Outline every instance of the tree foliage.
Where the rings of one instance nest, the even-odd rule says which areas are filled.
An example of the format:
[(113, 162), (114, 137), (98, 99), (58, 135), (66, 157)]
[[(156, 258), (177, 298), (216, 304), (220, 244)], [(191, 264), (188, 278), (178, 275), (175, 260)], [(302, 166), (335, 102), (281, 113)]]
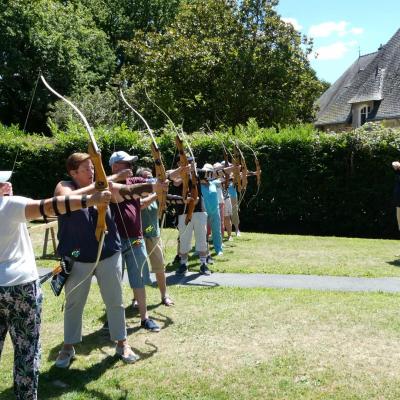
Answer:
[(109, 45), (106, 34), (97, 28), (90, 14), (80, 4), (64, 4), (55, 0), (39, 0), (32, 2), (13, 0), (4, 0), (0, 5), (0, 120), (5, 124), (18, 123), (22, 124), (27, 115), (32, 98), (33, 106), (29, 121), (28, 129), (42, 130), (45, 125), (47, 106), (51, 98), (47, 91), (39, 84), (37, 93), (33, 96), (36, 79), (40, 70), (46, 77), (61, 93), (70, 94), (84, 87), (92, 89), (105, 84), (114, 72), (115, 56)]
[[(137, 31), (133, 39), (124, 43), (127, 59), (120, 78), (132, 84), (132, 91), (140, 104), (146, 104), (143, 92), (146, 87), (152, 98), (177, 121), (184, 121), (185, 129), (194, 130), (206, 125), (213, 128), (222, 123), (233, 126), (254, 117), (263, 125), (282, 125), (313, 120), (313, 103), (323, 88), (310, 67), (307, 56), (311, 50), (311, 43), (294, 30), (292, 26), (283, 22), (270, 3), (264, 0), (238, 2), (222, 0), (206, 1), (196, 0), (182, 5), (175, 20), (165, 33)], [(144, 106), (146, 113), (156, 126), (162, 125), (162, 116), (149, 106)]]
[[(165, 126), (165, 116), (147, 100), (145, 92), (177, 122), (182, 123), (188, 131), (241, 124), (253, 117), (263, 126), (282, 126), (303, 121), (311, 121), (313, 117), (313, 103), (324, 87), (310, 67), (307, 57), (313, 44), (281, 20), (275, 9), (277, 0), (67, 0), (38, 0), (31, 2), (16, 0), (4, 0), (0, 5), (0, 122), (7, 124), (17, 123), (22, 127), (32, 103), (27, 130), (44, 131), (49, 108), (57, 100), (39, 83), (35, 93), (35, 84), (39, 69), (59, 92), (75, 99), (92, 118), (91, 123), (109, 125), (122, 122), (126, 116), (112, 85), (124, 83), (128, 88), (129, 99), (145, 114), (154, 128)], [(52, 110), (51, 117), (64, 126), (71, 117), (71, 110), (58, 103)]]
[[(249, 168), (254, 170), (254, 155), (249, 146), (256, 152), (262, 171), (260, 188), (257, 192), (255, 177), (249, 177), (244, 199), (241, 203), (241, 227), (245, 230), (253, 231), (355, 236), (399, 237), (392, 200), (392, 191), (395, 175), (390, 163), (399, 156), (400, 130), (367, 123), (355, 131), (341, 134), (316, 132), (311, 125), (283, 128), (278, 132), (272, 128), (260, 128), (253, 120), (249, 122), (234, 129), (217, 131), (212, 134), (194, 133), (187, 137), (200, 165), (211, 160), (222, 160), (222, 141), (231, 152), (233, 139), (238, 141)], [(65, 176), (65, 158), (74, 151), (86, 151), (88, 142), (87, 134), (82, 124), (70, 121), (65, 132), (54, 126), (52, 138), (39, 135), (25, 135), (14, 127), (6, 128), (0, 124), (0, 170), (10, 170), (18, 154), (12, 180), (15, 192), (34, 197), (46, 197), (52, 195), (56, 183)], [(116, 148), (138, 154), (140, 165), (152, 166), (149, 134), (130, 130), (123, 124), (110, 129), (95, 129), (96, 139), (102, 151), (103, 159), (107, 160)], [(167, 127), (157, 140), (166, 166), (174, 166), (178, 156), (174, 150), (174, 132)], [(51, 170), (51, 175), (42, 172)]]

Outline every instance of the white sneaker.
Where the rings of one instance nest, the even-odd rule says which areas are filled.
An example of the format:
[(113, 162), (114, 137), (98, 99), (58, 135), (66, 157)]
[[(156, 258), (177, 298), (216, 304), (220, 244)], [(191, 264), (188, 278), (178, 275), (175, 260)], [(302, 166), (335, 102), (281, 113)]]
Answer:
[(67, 350), (63, 349), (60, 351), (55, 363), (55, 366), (59, 368), (67, 368), (70, 366), (71, 360), (75, 358), (75, 350), (73, 347), (71, 350)]
[(237, 231), (236, 234), (237, 237), (240, 237), (241, 236), (241, 232), (239, 231)]
[(221, 251), (217, 253), (216, 256), (222, 256), (223, 254), (223, 252)]
[[(121, 347), (117, 345), (116, 348), (116, 355), (117, 355), (121, 358), (124, 363), (130, 364), (135, 363), (138, 359), (139, 361), (140, 357), (132, 351), (131, 347), (127, 344), (125, 344), (125, 345)], [(127, 350), (126, 355), (124, 355), (125, 351), (126, 350)]]

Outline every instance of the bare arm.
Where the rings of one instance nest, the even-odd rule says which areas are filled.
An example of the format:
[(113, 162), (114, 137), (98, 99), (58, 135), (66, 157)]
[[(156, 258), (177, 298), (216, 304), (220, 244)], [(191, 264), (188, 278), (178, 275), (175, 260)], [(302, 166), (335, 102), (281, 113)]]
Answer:
[(147, 194), (155, 192), (160, 190), (160, 183), (153, 184), (149, 183), (142, 183), (127, 185), (115, 183), (113, 185), (113, 196), (118, 203), (123, 201), (126, 199), (139, 198), (143, 194)]
[(62, 181), (57, 184), (53, 195), (58, 196), (75, 195), (92, 194), (96, 191), (95, 188), (95, 184), (93, 183), (85, 187), (75, 189), (72, 182), (68, 181)]
[(175, 195), (169, 194), (167, 196), (167, 203), (170, 204), (185, 204), (185, 202), (182, 196)]
[[(98, 204), (103, 204), (108, 205), (111, 198), (111, 192), (107, 191), (102, 191), (91, 195), (87, 195), (86, 202), (81, 200), (85, 198), (84, 196), (78, 195), (69, 195), (69, 203), (70, 211), (75, 211), (85, 207), (89, 207)], [(56, 211), (54, 205), (55, 204), (59, 214), (65, 214), (67, 210), (68, 199), (64, 196), (58, 196), (44, 200), (43, 207), (44, 214), (47, 216), (56, 216)], [(40, 211), (40, 200), (34, 200), (30, 199), (25, 208), (25, 216), (27, 220), (40, 218), (42, 215)]]
[(107, 176), (107, 180), (110, 182), (125, 182), (127, 178), (129, 178), (133, 176), (132, 170), (130, 169), (125, 169), (117, 173)]
[(157, 194), (155, 193), (153, 193), (143, 198), (141, 198), (141, 209), (145, 209), (146, 208), (157, 199)]
[(188, 166), (180, 167), (179, 167), (176, 169), (167, 171), (167, 175), (168, 179), (173, 181), (177, 183), (181, 183), (182, 181), (182, 175), (183, 173), (188, 174), (190, 173), (191, 167), (189, 164)]

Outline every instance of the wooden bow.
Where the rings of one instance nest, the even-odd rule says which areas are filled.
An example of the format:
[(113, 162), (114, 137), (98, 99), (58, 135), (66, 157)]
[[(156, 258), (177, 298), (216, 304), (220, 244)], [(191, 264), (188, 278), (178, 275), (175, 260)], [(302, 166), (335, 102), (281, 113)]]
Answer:
[[(186, 226), (191, 221), (196, 204), (198, 200), (198, 179), (197, 175), (195, 171), (191, 171), (189, 176), (185, 171), (181, 173), (182, 182), (183, 182), (182, 196), (184, 200), (188, 199), (189, 189), (189, 180), (190, 182), (190, 195), (189, 202), (185, 205), (186, 209), (186, 213), (185, 222)], [(175, 140), (176, 145), (179, 153), (180, 161), (180, 166), (183, 167), (190, 165), (188, 159), (186, 155), (182, 139), (179, 135), (176, 135)], [(191, 163), (194, 162), (192, 157)]]
[[(41, 79), (45, 86), (50, 91), (73, 108), (82, 120), (87, 131), (88, 132), (90, 141), (88, 147), (88, 151), (95, 169), (95, 186), (96, 190), (101, 191), (108, 190), (109, 187), (106, 175), (102, 162), (101, 153), (98, 146), (91, 127), (82, 112), (69, 100), (65, 98), (50, 86), (41, 74)], [(99, 243), (104, 241), (105, 234), (107, 233), (106, 216), (107, 206), (103, 205), (97, 205), (98, 215), (95, 235), (97, 240)]]
[[(161, 154), (154, 136), (152, 131), (149, 125), (145, 119), (125, 98), (121, 88), (120, 89), (120, 93), (121, 97), (127, 106), (142, 120), (145, 125), (148, 132), (151, 138), (151, 151), (155, 166), (155, 170), (156, 178), (161, 182), (166, 182), (167, 179), (166, 172), (162, 159)], [(158, 216), (160, 220), (162, 220), (166, 207), (167, 193), (163, 191), (158, 196), (159, 207), (158, 212)]]
[(234, 149), (235, 159), (236, 163), (240, 165), (240, 174), (238, 178), (238, 190), (240, 194), (239, 197), (238, 201), (238, 205), (240, 205), (244, 198), (245, 193), (247, 189), (247, 185), (248, 181), (247, 177), (248, 173), (248, 170), (245, 159), (241, 150), (239, 147), (238, 142), (234, 143)]
[(251, 172), (252, 176), (256, 176), (257, 190), (250, 200), (247, 205), (249, 205), (257, 196), (259, 192), (261, 184), (261, 168), (260, 163), (256, 154), (256, 153), (252, 147), (247, 144), (243, 142), (241, 142), (245, 147), (249, 148), (252, 153), (253, 153), (254, 159), (255, 168), (255, 172)]
[[(82, 120), (89, 135), (89, 142), (88, 151), (95, 169), (95, 189), (99, 191), (109, 190), (109, 186), (104, 168), (102, 162), (101, 153), (98, 147), (91, 127), (82, 112), (69, 100), (65, 98), (50, 86), (41, 74), (41, 79), (48, 90), (72, 107)], [(99, 263), (105, 237), (107, 233), (106, 217), (107, 207), (106, 205), (97, 205), (97, 211), (98, 213), (95, 234), (96, 238), (99, 243), (96, 260), (92, 269), (86, 277), (69, 291), (69, 294), (78, 287), (91, 276)]]

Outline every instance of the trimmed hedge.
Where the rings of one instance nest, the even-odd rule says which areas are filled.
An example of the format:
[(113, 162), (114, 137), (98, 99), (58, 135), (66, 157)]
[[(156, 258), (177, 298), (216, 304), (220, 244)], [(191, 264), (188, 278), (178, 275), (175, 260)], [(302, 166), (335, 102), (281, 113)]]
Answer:
[[(375, 124), (366, 124), (360, 129), (346, 133), (317, 133), (312, 126), (305, 125), (280, 130), (259, 128), (254, 120), (250, 120), (246, 126), (240, 126), (233, 131), (222, 131), (211, 134), (195, 133), (189, 138), (199, 166), (206, 162), (222, 159), (222, 142), (231, 150), (233, 140), (239, 140), (249, 169), (254, 170), (254, 157), (247, 145), (256, 151), (263, 171), (261, 187), (256, 198), (252, 197), (257, 191), (255, 178), (249, 177), (249, 185), (241, 205), (241, 227), (245, 230), (272, 232), (372, 237), (397, 237), (397, 228), (392, 198), (394, 179), (391, 162), (399, 157), (400, 131)], [(57, 182), (65, 177), (65, 161), (68, 155), (75, 151), (86, 151), (89, 137), (82, 127), (71, 122), (66, 133), (51, 125), (53, 134), (51, 138), (40, 135), (26, 135), (14, 127), (7, 128), (0, 125), (0, 169), (11, 169), (17, 154), (15, 173), (12, 179), (15, 193), (36, 198), (51, 196)], [(123, 125), (112, 130), (96, 129), (96, 136), (103, 155), (104, 166), (114, 149), (132, 152), (138, 155), (142, 165), (152, 165), (147, 132), (131, 132)], [(167, 168), (172, 168), (176, 159), (173, 129), (166, 128), (159, 135), (157, 140)]]

